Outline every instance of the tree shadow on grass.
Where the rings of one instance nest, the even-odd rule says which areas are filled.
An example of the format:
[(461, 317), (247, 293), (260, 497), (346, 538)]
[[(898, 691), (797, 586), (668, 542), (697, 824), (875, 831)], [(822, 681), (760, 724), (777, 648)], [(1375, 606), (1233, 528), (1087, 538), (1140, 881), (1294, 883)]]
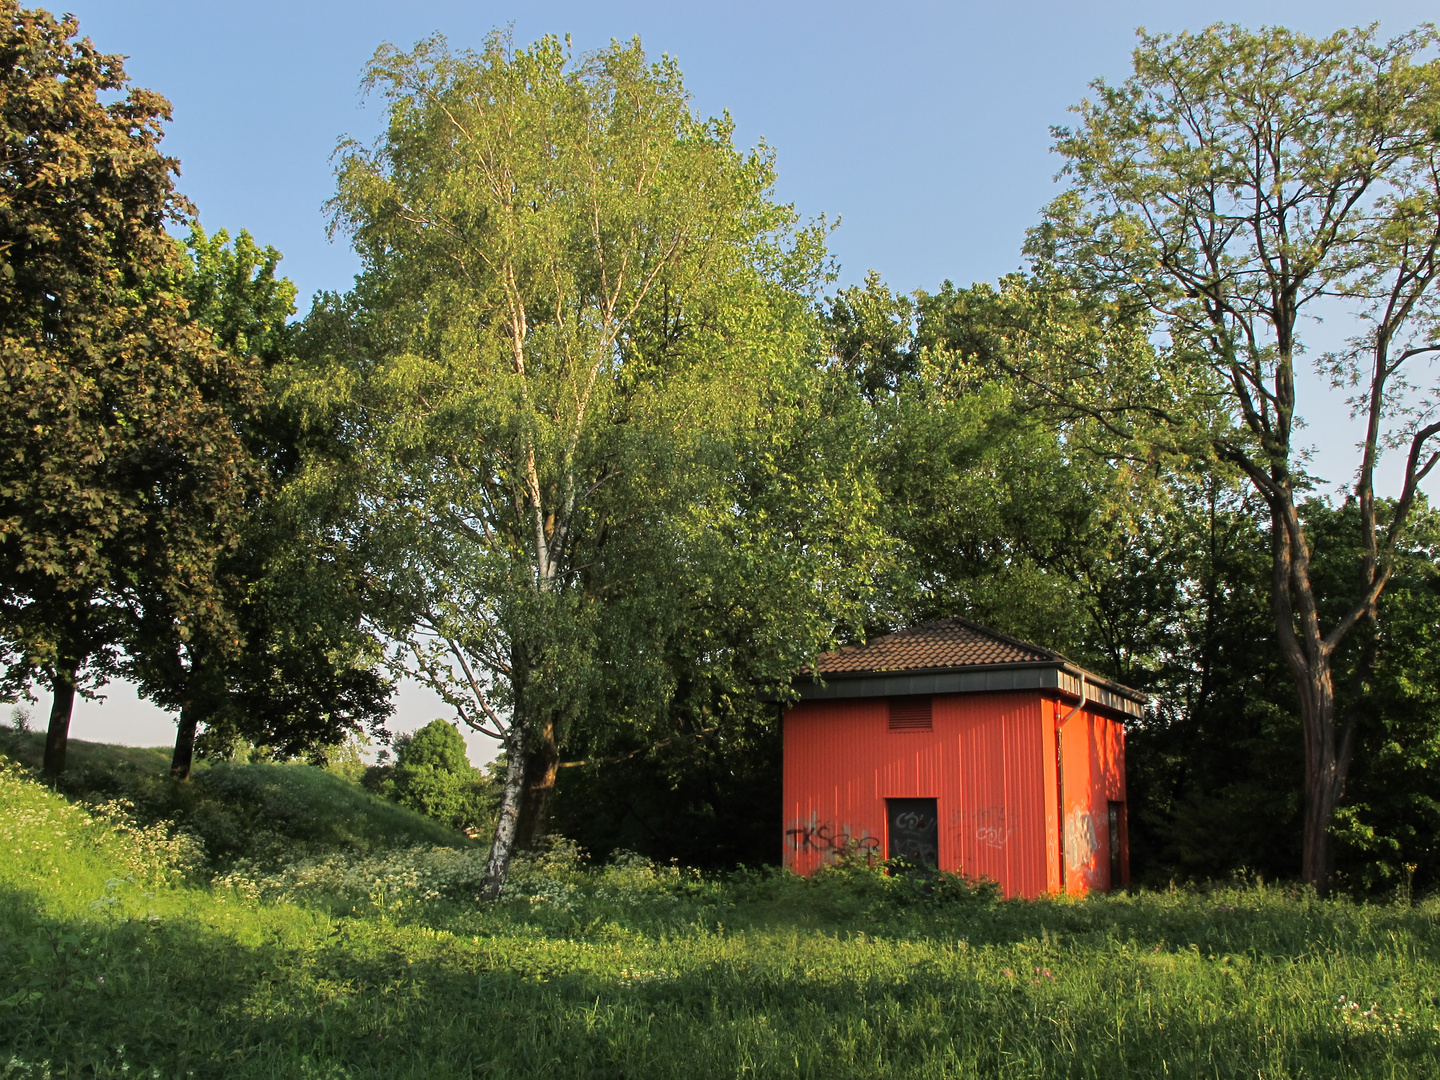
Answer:
[[(990, 970), (967, 959), (957, 965), (872, 963), (858, 944), (853, 961), (827, 967), (758, 943), (712, 936), (692, 953), (683, 938), (632, 935), (605, 949), (584, 941), (547, 939), (517, 925), (515, 937), (469, 940), (416, 924), (328, 919), (303, 909), (280, 907), (244, 912), (218, 902), (212, 912), (151, 918), (142, 904), (115, 905), (86, 916), (55, 917), (22, 888), (0, 888), (0, 1048), (26, 1063), (50, 1062), (54, 1076), (284, 1076), (408, 1077), (531, 1076), (601, 1077), (778, 1075), (897, 1076), (937, 1072), (1040, 1076), (1154, 1074), (1205, 1066), (1206, 1075), (1343, 1074), (1381, 1067), (1394, 1075), (1422, 1075), (1435, 1050), (1423, 1033), (1393, 1035), (1340, 1023), (1330, 1005), (1300, 1003), (1279, 1018), (1247, 1009), (1243, 983), (1203, 1007), (1203, 993), (1139, 1003), (1090, 972), (1062, 970), (1054, 979)], [(1021, 942), (1036, 926), (1008, 913), (994, 939)]]
[(226, 1020), (270, 970), (283, 964), (281, 946), (246, 946), (192, 918), (154, 915), (145, 911), (143, 892), (130, 903), (113, 896), (96, 900), (92, 916), (57, 917), (25, 890), (0, 888), (0, 1001), (0, 1021), (5, 1049), (26, 1063), (50, 1062), (57, 1075), (133, 1075), (135, 1069), (159, 1067), (164, 1075), (222, 1075), (217, 1070), (242, 1043), (226, 1031)]
[(1192, 949), (1206, 956), (1234, 955), (1278, 962), (1317, 955), (1404, 952), (1409, 960), (1440, 964), (1440, 902), (1383, 905), (1317, 900), (1311, 895), (1261, 887), (1236, 887), (1208, 892), (1193, 890), (1070, 899), (1000, 900), (983, 890), (933, 898), (921, 895), (896, 898), (861, 881), (853, 888), (816, 888), (800, 881), (748, 884), (728, 898), (722, 893), (703, 899), (661, 897), (653, 906), (580, 902), (567, 911), (540, 904), (528, 912), (521, 903), (513, 907), (514, 919), (553, 937), (586, 937), (597, 927), (619, 926), (639, 934), (684, 934), (692, 928), (808, 932), (844, 937), (859, 934), (945, 945), (962, 940), (973, 946), (1005, 946), (1058, 939), (1098, 948), (1119, 942), (1146, 949)]

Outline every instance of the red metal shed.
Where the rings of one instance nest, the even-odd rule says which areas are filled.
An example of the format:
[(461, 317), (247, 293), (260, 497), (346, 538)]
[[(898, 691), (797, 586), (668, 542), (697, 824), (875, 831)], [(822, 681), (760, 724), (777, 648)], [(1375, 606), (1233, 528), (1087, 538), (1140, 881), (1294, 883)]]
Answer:
[(962, 619), (949, 619), (822, 655), (815, 676), (798, 685), (801, 699), (784, 713), (784, 863), (805, 875), (848, 851), (884, 858), (903, 856), (952, 872), (996, 881), (1006, 897), (1111, 889), (1128, 881), (1123, 718), (1142, 715), (1144, 695), (1084, 671), (1054, 652)]

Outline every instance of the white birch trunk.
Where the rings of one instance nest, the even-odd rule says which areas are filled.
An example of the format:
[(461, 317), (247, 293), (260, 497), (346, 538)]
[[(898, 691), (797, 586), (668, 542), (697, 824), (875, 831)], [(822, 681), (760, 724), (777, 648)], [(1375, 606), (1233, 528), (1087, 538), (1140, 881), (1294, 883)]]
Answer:
[(507, 877), (510, 863), (514, 851), (523, 790), (527, 753), (523, 727), (517, 725), (513, 728), (507, 748), (507, 766), (500, 809), (482, 885), (481, 898), (492, 900), (499, 899)]

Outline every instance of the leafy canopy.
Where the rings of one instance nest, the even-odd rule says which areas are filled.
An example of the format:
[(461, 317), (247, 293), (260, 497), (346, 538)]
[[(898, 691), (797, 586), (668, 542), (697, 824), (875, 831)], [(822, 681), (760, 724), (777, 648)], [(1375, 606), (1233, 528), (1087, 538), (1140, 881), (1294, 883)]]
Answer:
[[(689, 665), (733, 669), (732, 626), (769, 624), (782, 649), (766, 663), (767, 678), (780, 683), (832, 634), (854, 592), (825, 586), (864, 574), (864, 528), (845, 528), (864, 503), (863, 481), (812, 447), (808, 416), (824, 431), (825, 390), (812, 303), (823, 254), (819, 229), (797, 229), (793, 211), (774, 202), (769, 152), (737, 153), (729, 121), (694, 117), (674, 61), (648, 62), (637, 41), (574, 60), (553, 37), (524, 50), (495, 35), (479, 53), (455, 53), (437, 38), (406, 52), (383, 47), (370, 65), (367, 86), (384, 97), (390, 123), (374, 148), (342, 144), (334, 221), (351, 235), (366, 267), (351, 298), (327, 301), (312, 317), (327, 330), (332, 365), (318, 368), (313, 400), (338, 404), (355, 436), (352, 466), (315, 479), (355, 485), (356, 535), (391, 603), (378, 620), (400, 646), (403, 666), (443, 694), (464, 721), (506, 739), (511, 770), (528, 769), (532, 745), (545, 765), (528, 790), (552, 784), (559, 741), (592, 701), (622, 700), (629, 715), (663, 716)], [(792, 489), (794, 469), (812, 481)]]
[(175, 163), (157, 150), (169, 103), (152, 92), (129, 86), (119, 57), (98, 53), (74, 22), (6, 2), (0, 10), (0, 285), (0, 621), (11, 689), (21, 687), (38, 668), (58, 689), (72, 690), (88, 663), (95, 680), (112, 670), (135, 585), (143, 580), (168, 597), (182, 619), (182, 633), (226, 622), (211, 571), (233, 541), (234, 519), (250, 491), (253, 472), (230, 420), (230, 411), (252, 409), (258, 388), (253, 367), (215, 348), (208, 334), (187, 317), (185, 301), (173, 285), (182, 263), (166, 226), (182, 221), (190, 206), (173, 190)]

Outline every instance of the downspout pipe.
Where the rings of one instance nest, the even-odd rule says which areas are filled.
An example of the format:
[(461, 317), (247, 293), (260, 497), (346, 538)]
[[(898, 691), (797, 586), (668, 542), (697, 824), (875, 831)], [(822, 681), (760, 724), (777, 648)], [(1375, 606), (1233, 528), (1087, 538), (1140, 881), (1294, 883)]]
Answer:
[(1080, 695), (1076, 705), (1062, 718), (1057, 723), (1057, 731), (1088, 704), (1088, 682), (1083, 672), (1078, 676), (1081, 684)]

